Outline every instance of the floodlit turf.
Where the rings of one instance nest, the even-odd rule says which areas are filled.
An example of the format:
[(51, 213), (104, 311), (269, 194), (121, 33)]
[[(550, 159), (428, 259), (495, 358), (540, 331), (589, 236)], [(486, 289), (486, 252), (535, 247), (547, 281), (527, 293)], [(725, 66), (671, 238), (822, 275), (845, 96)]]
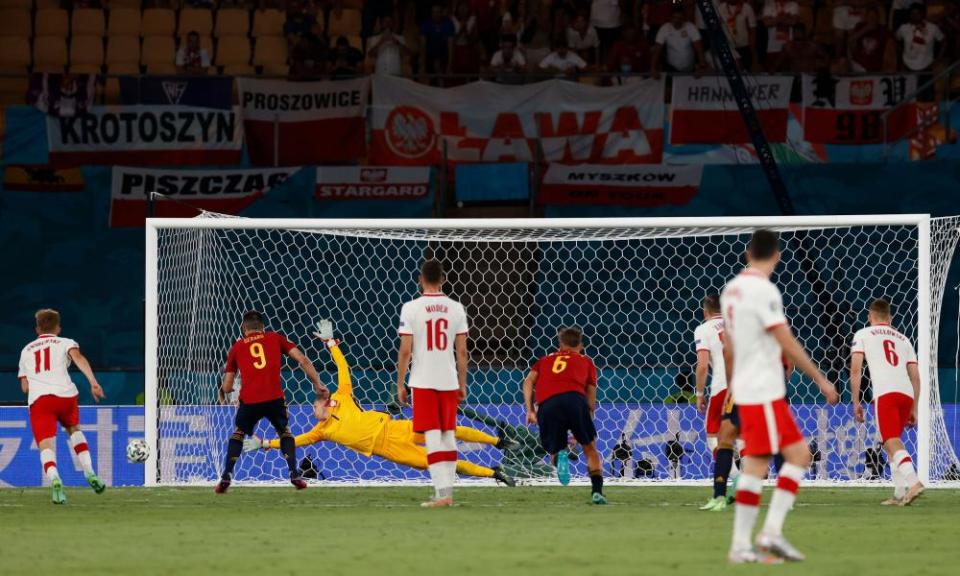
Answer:
[(806, 489), (788, 522), (787, 535), (810, 559), (803, 565), (729, 567), (725, 561), (733, 514), (697, 511), (707, 495), (706, 488), (609, 487), (607, 507), (588, 505), (588, 487), (464, 488), (458, 491), (459, 504), (455, 509), (421, 510), (418, 505), (427, 488), (316, 488), (299, 493), (287, 488), (235, 488), (226, 496), (215, 496), (211, 489), (110, 489), (99, 497), (88, 489), (70, 488), (68, 506), (51, 505), (48, 490), (0, 489), (0, 575), (206, 574), (232, 576), (400, 574), (489, 575), (603, 575), (792, 574), (890, 576), (960, 573), (960, 491), (929, 490), (913, 508), (895, 509), (877, 505), (889, 492), (881, 489)]

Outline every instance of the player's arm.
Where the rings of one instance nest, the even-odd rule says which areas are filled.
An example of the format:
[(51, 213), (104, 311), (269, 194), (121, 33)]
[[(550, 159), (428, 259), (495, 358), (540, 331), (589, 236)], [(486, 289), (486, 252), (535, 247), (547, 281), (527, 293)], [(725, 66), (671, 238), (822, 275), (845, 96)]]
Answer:
[(699, 349), (697, 352), (697, 362), (695, 372), (695, 379), (696, 387), (695, 389), (697, 410), (702, 413), (705, 412), (706, 407), (705, 396), (705, 388), (708, 376), (710, 360), (710, 352), (706, 349)]
[(523, 392), (527, 415), (527, 424), (535, 424), (537, 421), (536, 409), (534, 403), (534, 389), (539, 375), (536, 370), (532, 370), (525, 379), (523, 385)]
[(350, 374), (350, 367), (345, 357), (338, 344), (335, 340), (329, 340), (327, 346), (333, 358), (338, 370), (338, 383), (337, 394), (343, 394), (352, 395), (352, 380)]
[(89, 382), (91, 389), (91, 393), (95, 401), (98, 402), (105, 397), (104, 391), (98, 382), (87, 358), (80, 352), (79, 348), (72, 348), (67, 352), (70, 358)]
[(459, 397), (461, 401), (465, 401), (467, 394), (467, 380), (469, 356), (467, 345), (467, 336), (464, 332), (456, 335), (455, 340), (455, 347), (456, 365), (459, 388)]
[(224, 373), (223, 381), (219, 390), (218, 391), (218, 397), (221, 404), (226, 404), (226, 395), (233, 392), (235, 383), (236, 373), (231, 371), (229, 371)]
[(587, 386), (585, 392), (588, 404), (592, 418), (594, 414), (596, 409), (596, 400), (597, 388), (596, 384), (591, 386)]
[(29, 393), (29, 385), (28, 380), (26, 376), (20, 376), (19, 379), (21, 387), (23, 394), (28, 395)]
[(906, 366), (908, 375), (914, 392), (914, 398), (915, 400), (911, 409), (910, 419), (907, 425), (914, 426), (917, 422), (917, 406), (920, 399), (920, 375), (918, 365), (915, 361), (910, 361)]
[(723, 347), (724, 369), (726, 377), (728, 392), (728, 396), (733, 396), (733, 390), (734, 356), (734, 343), (732, 337), (726, 331), (723, 343)]
[(412, 356), (413, 338), (411, 334), (401, 334), (397, 363), (397, 390), (398, 400), (401, 405), (408, 405), (408, 391), (406, 385), (406, 381)]
[(834, 386), (811, 360), (809, 356), (794, 336), (787, 324), (780, 324), (769, 328), (770, 333), (778, 342), (787, 358), (792, 361), (796, 368), (811, 378), (818, 387), (829, 404), (835, 404), (839, 401), (839, 397)]
[(312, 384), (314, 389), (315, 395), (320, 396), (328, 390), (320, 381), (318, 373), (310, 360), (297, 348), (293, 347), (285, 353), (297, 363), (304, 372)]
[(852, 351), (850, 361), (850, 383), (852, 399), (851, 400), (853, 407), (855, 420), (860, 423), (864, 422), (864, 415), (861, 403), (861, 393), (862, 375), (864, 354), (860, 351)]

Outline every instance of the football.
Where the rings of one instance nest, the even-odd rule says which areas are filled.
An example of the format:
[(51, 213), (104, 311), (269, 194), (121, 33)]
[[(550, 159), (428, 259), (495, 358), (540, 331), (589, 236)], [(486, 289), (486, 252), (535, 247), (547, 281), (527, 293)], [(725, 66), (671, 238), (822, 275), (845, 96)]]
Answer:
[(148, 445), (144, 439), (133, 439), (128, 444), (126, 450), (127, 460), (132, 463), (142, 463), (146, 461), (149, 456), (149, 449)]

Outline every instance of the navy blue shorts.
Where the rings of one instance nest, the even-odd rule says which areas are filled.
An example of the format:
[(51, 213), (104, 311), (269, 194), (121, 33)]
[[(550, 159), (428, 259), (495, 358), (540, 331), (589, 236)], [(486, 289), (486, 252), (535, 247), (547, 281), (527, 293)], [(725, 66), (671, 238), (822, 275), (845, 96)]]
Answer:
[(288, 412), (284, 398), (274, 400), (257, 403), (239, 403), (235, 417), (235, 425), (237, 430), (241, 431), (247, 436), (251, 436), (254, 432), (256, 425), (261, 419), (267, 418), (279, 436), (285, 433), (289, 433), (288, 422)]
[(538, 407), (537, 416), (541, 445), (550, 454), (555, 454), (568, 447), (568, 430), (580, 444), (588, 444), (596, 440), (597, 434), (590, 412), (589, 406), (584, 396), (575, 392), (568, 392), (551, 397)]
[(722, 420), (729, 420), (738, 430), (740, 427), (740, 422), (738, 409), (736, 405), (734, 404), (729, 411), (725, 410), (722, 416)]

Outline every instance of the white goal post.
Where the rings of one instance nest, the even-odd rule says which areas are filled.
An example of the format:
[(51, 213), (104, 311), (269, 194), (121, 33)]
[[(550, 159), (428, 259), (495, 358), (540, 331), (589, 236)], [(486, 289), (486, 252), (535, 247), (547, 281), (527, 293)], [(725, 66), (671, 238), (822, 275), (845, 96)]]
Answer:
[[(850, 337), (865, 321), (865, 305), (880, 295), (892, 299), (897, 327), (916, 342), (922, 378), (917, 427), (907, 440), (924, 483), (944, 484), (959, 467), (939, 395), (936, 351), (944, 286), (957, 241), (957, 219), (932, 219), (927, 215), (684, 218), (371, 220), (249, 219), (207, 215), (191, 219), (147, 219), (146, 229), (145, 437), (151, 449), (145, 468), (145, 485), (213, 484), (222, 466), (226, 440), (232, 429), (232, 407), (216, 405), (216, 391), (227, 349), (239, 334), (240, 315), (249, 308), (265, 312), (268, 328), (287, 334), (311, 359), (330, 385), (333, 362), (309, 333), (317, 319), (332, 318), (353, 369), (355, 394), (364, 408), (391, 412), (395, 420), (410, 416), (392, 403), (398, 305), (416, 293), (415, 272), (425, 255), (440, 257), (449, 271), (448, 293), (465, 304), (471, 319), (471, 393), (462, 422), (496, 436), (520, 436), (520, 450), (501, 453), (489, 444), (465, 443), (461, 456), (484, 466), (501, 465), (531, 482), (550, 474), (522, 425), (521, 377), (534, 357), (548, 352), (561, 325), (583, 326), (587, 345), (601, 372), (597, 425), (606, 474), (621, 481), (708, 482), (711, 472), (701, 416), (688, 403), (694, 357), (692, 332), (702, 319), (700, 303), (707, 293), (718, 292), (741, 265), (747, 234), (759, 227), (781, 231), (784, 259), (774, 281), (781, 287), (792, 326), (816, 362), (839, 384), (841, 406), (826, 407), (806, 377), (793, 374), (790, 400), (816, 454), (811, 481), (840, 485), (887, 481), (883, 458), (877, 451), (872, 416), (864, 426), (853, 421), (846, 375)], [(356, 485), (424, 482), (426, 475), (325, 442), (297, 451), (319, 479)], [(312, 428), (309, 386), (291, 364), (283, 375), (295, 435)], [(285, 477), (282, 458), (274, 451), (242, 455), (236, 480), (273, 483)]]

